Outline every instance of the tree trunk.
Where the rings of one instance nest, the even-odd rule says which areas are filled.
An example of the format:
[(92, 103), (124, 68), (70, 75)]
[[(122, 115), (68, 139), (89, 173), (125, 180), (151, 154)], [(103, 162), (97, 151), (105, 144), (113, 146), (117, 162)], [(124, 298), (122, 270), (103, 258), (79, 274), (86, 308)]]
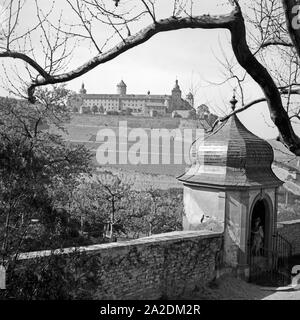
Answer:
[(280, 93), (274, 81), (268, 72), (255, 57), (251, 52), (246, 41), (246, 32), (244, 20), (241, 11), (237, 10), (234, 14), (236, 15), (235, 21), (230, 28), (231, 34), (231, 41), (233, 50), (237, 60), (239, 63), (260, 86), (266, 98), (271, 118), (278, 129), (280, 134), (280, 139), (290, 151), (300, 156), (300, 139), (295, 133), (293, 129), (288, 115), (282, 104)]

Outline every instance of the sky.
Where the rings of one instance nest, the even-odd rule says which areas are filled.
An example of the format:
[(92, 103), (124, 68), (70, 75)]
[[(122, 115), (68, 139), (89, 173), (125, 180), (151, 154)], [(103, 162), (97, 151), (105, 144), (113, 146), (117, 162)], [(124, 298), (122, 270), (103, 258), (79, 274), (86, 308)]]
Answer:
[[(78, 92), (83, 82), (88, 93), (115, 93), (117, 83), (122, 79), (127, 85), (127, 93), (132, 94), (145, 94), (148, 90), (153, 94), (170, 94), (177, 78), (184, 97), (193, 88), (197, 88), (195, 95), (195, 106), (205, 103), (209, 106), (211, 111), (220, 115), (224, 115), (230, 111), (229, 101), (232, 97), (234, 84), (233, 82), (221, 85), (217, 84), (224, 81), (224, 69), (218, 60), (222, 58), (224, 54), (230, 59), (233, 55), (230, 43), (230, 33), (225, 30), (204, 30), (186, 29), (158, 34), (145, 43), (126, 52), (111, 61), (97, 67), (86, 74), (68, 83), (67, 87)], [(260, 103), (239, 114), (239, 118), (250, 131), (264, 138), (274, 138), (277, 134), (277, 130), (271, 122), (266, 103)], [(224, 6), (224, 1), (211, 0), (207, 1), (202, 0), (197, 2), (202, 13), (218, 13), (229, 12), (228, 7)], [(92, 57), (91, 50), (83, 45), (76, 48), (76, 53), (72, 57), (69, 67), (71, 69), (85, 63), (88, 57)], [(263, 96), (262, 91), (257, 84), (250, 80), (245, 84), (246, 103)], [(157, 5), (162, 17), (170, 15), (166, 4), (166, 0), (157, 0)], [(26, 0), (25, 15), (34, 15), (33, 0)], [(65, 11), (66, 16), (71, 22), (74, 17), (69, 12), (64, 1), (60, 0), (56, 5), (60, 5)], [(4, 88), (0, 88), (0, 95), (6, 96), (7, 92)], [(24, 20), (22, 28), (26, 29), (26, 24), (29, 20)], [(241, 106), (241, 101), (239, 101), (237, 107)], [(38, 38), (32, 40), (38, 42)]]

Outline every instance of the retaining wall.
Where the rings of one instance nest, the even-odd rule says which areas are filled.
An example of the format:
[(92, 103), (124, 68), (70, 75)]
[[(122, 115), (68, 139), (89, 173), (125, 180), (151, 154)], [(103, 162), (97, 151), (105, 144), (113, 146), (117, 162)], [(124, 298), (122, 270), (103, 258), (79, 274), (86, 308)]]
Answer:
[[(180, 231), (162, 234), (130, 241), (89, 246), (80, 248), (85, 253), (96, 257), (97, 265), (93, 280), (95, 284), (92, 296), (96, 299), (159, 299), (163, 297), (174, 298), (182, 296), (193, 291), (196, 286), (200, 286), (210, 281), (215, 277), (218, 258), (222, 243), (222, 234), (208, 231)], [(46, 257), (51, 255), (51, 251), (23, 253), (20, 257), (21, 263), (37, 257)], [(66, 254), (71, 256), (74, 249), (69, 248), (57, 252), (57, 254)]]

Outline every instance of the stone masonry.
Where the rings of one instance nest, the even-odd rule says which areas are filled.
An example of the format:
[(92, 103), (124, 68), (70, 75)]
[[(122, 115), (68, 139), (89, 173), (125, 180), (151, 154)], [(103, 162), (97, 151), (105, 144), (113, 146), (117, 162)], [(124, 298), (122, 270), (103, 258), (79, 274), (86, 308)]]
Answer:
[[(212, 280), (216, 275), (217, 263), (222, 243), (222, 234), (208, 231), (180, 231), (167, 233), (125, 242), (89, 246), (79, 249), (90, 255), (96, 255), (98, 268), (94, 280), (96, 285), (92, 294), (94, 299), (153, 299), (182, 297), (185, 293), (191, 293), (196, 286), (200, 286)], [(21, 263), (37, 257), (46, 257), (50, 255), (51, 251), (41, 251), (22, 254), (20, 257)], [(72, 247), (56, 253), (72, 255)]]
[(292, 254), (295, 255), (300, 255), (300, 219), (296, 220), (294, 220), (288, 221), (278, 222), (277, 227), (278, 225), (278, 232), (287, 240), (291, 243), (292, 247)]

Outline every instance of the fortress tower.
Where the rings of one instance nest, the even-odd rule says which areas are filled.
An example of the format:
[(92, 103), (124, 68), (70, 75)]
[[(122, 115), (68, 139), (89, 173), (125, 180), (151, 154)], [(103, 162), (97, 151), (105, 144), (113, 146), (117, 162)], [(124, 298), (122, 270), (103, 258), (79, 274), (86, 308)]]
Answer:
[(86, 91), (85, 87), (83, 82), (81, 88), (79, 92), (81, 94), (86, 94), (87, 93), (87, 89)]
[(127, 86), (126, 85), (122, 79), (118, 85), (117, 83), (117, 94), (122, 95), (126, 95)]
[(176, 79), (174, 88), (173, 88), (171, 93), (172, 109), (180, 108), (178, 107), (182, 104), (181, 93), (182, 95), (178, 82), (178, 80)]
[(107, 93), (96, 94), (92, 93), (88, 94), (83, 82), (79, 91), (78, 98), (80, 98), (82, 107), (79, 112), (90, 113), (96, 106), (98, 110), (103, 110), (103, 112), (124, 112), (129, 111), (134, 115), (141, 114), (139, 115), (152, 116), (153, 114), (160, 115), (164, 115), (168, 112), (172, 112), (175, 110), (186, 110), (185, 115), (183, 112), (183, 117), (188, 117), (188, 111), (190, 110), (193, 103), (193, 97), (190, 93), (188, 96), (189, 102), (181, 98), (182, 93), (177, 80), (171, 94), (151, 94), (149, 90), (147, 94), (127, 94), (127, 86), (122, 79), (116, 86), (117, 92), (113, 94)]

